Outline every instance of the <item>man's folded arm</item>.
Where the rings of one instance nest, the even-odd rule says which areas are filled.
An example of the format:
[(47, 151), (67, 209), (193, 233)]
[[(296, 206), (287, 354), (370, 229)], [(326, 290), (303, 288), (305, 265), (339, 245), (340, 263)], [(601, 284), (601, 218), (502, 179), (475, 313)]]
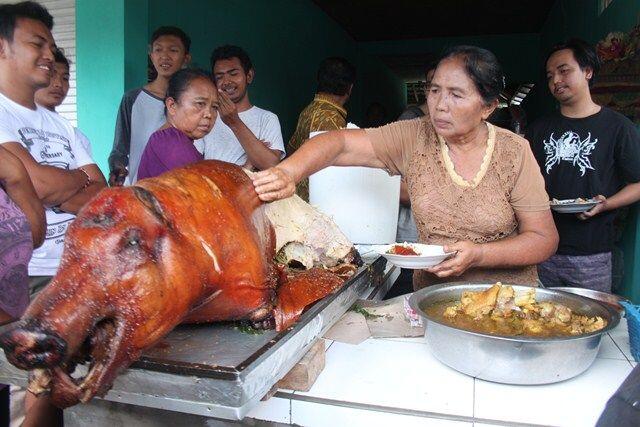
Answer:
[(78, 169), (67, 170), (37, 163), (31, 155), (22, 145), (17, 142), (5, 142), (2, 146), (20, 159), (28, 173), (38, 196), (44, 206), (57, 206), (67, 201), (84, 187), (87, 179), (85, 173)]

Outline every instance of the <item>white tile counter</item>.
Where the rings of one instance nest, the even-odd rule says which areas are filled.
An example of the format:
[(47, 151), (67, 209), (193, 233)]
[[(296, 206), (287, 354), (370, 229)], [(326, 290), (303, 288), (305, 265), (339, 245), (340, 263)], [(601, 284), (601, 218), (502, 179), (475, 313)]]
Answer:
[(369, 339), (357, 346), (327, 341), (326, 366), (311, 390), (305, 393), (281, 390), (271, 399), (258, 405), (248, 416), (252, 418), (308, 426), (436, 426), (449, 427), (503, 425), (588, 426), (595, 424), (607, 401), (635, 366), (630, 353), (626, 322), (623, 318), (621, 324), (603, 338), (600, 350), (594, 364), (584, 373), (570, 380), (550, 385), (516, 386), (493, 383), (469, 377), (447, 367), (432, 356), (422, 338), (386, 339)]

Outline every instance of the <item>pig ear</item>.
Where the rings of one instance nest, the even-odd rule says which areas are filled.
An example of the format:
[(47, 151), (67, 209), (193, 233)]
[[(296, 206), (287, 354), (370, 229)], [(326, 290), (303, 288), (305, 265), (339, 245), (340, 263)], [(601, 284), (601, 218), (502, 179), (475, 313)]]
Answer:
[(135, 195), (142, 203), (159, 221), (165, 225), (170, 229), (173, 229), (173, 226), (171, 222), (166, 216), (157, 198), (149, 191), (141, 187), (136, 186), (132, 186), (133, 191)]

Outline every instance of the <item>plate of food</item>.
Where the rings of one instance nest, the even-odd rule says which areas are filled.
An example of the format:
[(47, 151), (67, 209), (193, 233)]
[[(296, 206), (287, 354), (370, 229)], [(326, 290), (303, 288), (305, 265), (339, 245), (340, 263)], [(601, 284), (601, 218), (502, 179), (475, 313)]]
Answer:
[(431, 267), (436, 265), (455, 254), (455, 252), (445, 253), (443, 246), (414, 243), (408, 243), (396, 243), (377, 247), (377, 251), (388, 260), (395, 265), (402, 268), (413, 269), (421, 269)]
[(559, 200), (555, 198), (551, 200), (550, 205), (551, 209), (557, 212), (562, 213), (580, 213), (585, 212), (589, 210), (601, 202), (602, 201), (591, 198), (589, 199), (578, 198), (576, 199), (569, 199)]

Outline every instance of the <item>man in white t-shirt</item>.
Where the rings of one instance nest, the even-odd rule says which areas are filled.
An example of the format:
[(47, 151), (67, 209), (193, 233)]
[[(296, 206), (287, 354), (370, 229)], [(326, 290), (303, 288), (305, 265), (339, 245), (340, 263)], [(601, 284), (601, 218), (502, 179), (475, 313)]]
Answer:
[[(73, 127), (65, 119), (35, 103), (35, 91), (49, 85), (54, 62), (55, 43), (51, 34), (53, 19), (45, 8), (34, 2), (23, 2), (16, 4), (0, 4), (0, 103), (0, 145), (20, 159), (28, 173), (38, 196), (46, 209), (47, 228), (43, 245), (34, 251), (29, 265), (30, 287), (33, 290), (46, 284), (55, 273), (59, 265), (66, 230), (80, 208), (106, 185), (103, 175), (77, 138)], [(12, 390), (12, 409), (26, 407), (27, 411), (24, 425), (60, 425), (61, 413), (51, 404), (46, 396), (37, 397), (27, 392), (26, 403), (22, 404), (18, 391)], [(12, 415), (12, 422), (19, 422), (18, 417)]]
[(212, 73), (218, 89), (220, 105), (218, 117), (211, 132), (201, 140), (196, 142), (196, 147), (203, 152), (205, 158), (225, 161), (253, 169), (263, 170), (276, 165), (286, 155), (278, 117), (273, 113), (252, 105), (249, 99), (248, 86), (252, 83), (255, 73), (249, 56), (241, 47), (227, 45), (214, 49), (211, 58)]
[[(0, 144), (20, 159), (27, 170), (39, 197), (46, 209), (47, 229), (44, 245), (34, 251), (29, 267), (32, 288), (40, 285), (55, 274), (59, 264), (66, 231), (79, 209), (106, 185), (105, 179), (91, 157), (78, 139), (72, 125), (62, 117), (35, 103), (34, 96), (37, 90), (49, 85), (54, 62), (55, 43), (50, 32), (51, 25), (37, 15), (25, 15), (21, 12), (15, 15), (13, 28), (0, 28)], [(8, 8), (7, 16), (13, 14)]]

